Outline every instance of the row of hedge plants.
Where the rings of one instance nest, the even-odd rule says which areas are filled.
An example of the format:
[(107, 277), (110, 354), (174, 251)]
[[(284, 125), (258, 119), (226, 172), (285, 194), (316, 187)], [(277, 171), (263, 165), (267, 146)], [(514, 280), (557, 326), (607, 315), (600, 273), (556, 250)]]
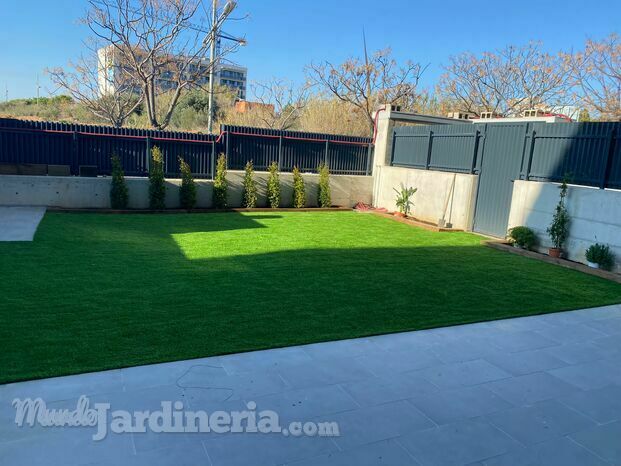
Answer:
[[(149, 207), (153, 210), (161, 210), (165, 209), (165, 205), (166, 189), (162, 153), (158, 147), (153, 147), (151, 151), (151, 162), (148, 179), (149, 179)], [(112, 178), (110, 192), (110, 202), (112, 209), (120, 210), (127, 209), (129, 204), (129, 191), (127, 187), (121, 161), (118, 155), (114, 154), (111, 158), (112, 166)], [(190, 210), (195, 207), (197, 200), (197, 188), (188, 163), (182, 157), (178, 157), (179, 167), (181, 174), (181, 185), (179, 191), (179, 201), (182, 208)]]
[[(151, 163), (148, 177), (149, 181), (149, 208), (153, 210), (165, 210), (166, 189), (162, 151), (155, 145), (151, 151)], [(112, 179), (110, 193), (111, 205), (113, 209), (127, 209), (129, 202), (129, 193), (126, 183), (120, 159), (117, 155), (112, 155)], [(227, 164), (225, 155), (221, 154), (217, 160), (213, 186), (213, 206), (217, 209), (226, 209), (228, 205), (228, 195)], [(181, 174), (181, 185), (179, 191), (179, 201), (182, 208), (188, 210), (195, 207), (197, 200), (197, 189), (189, 165), (183, 158), (179, 157), (179, 167)], [(243, 186), (242, 206), (246, 208), (257, 208), (258, 190), (255, 176), (253, 161), (248, 161), (245, 167)], [(271, 208), (279, 208), (281, 204), (281, 186), (277, 162), (272, 162), (268, 168), (269, 172), (266, 193), (268, 203)], [(317, 199), (317, 205), (324, 208), (331, 207), (330, 174), (328, 165), (322, 164), (318, 167), (319, 177)], [(304, 179), (298, 167), (293, 167), (293, 184), (292, 205), (296, 208), (306, 208), (306, 192)]]
[[(228, 198), (227, 194), (228, 186), (226, 178), (227, 171), (226, 158), (222, 153), (217, 160), (216, 173), (214, 180), (214, 208), (219, 209), (224, 209), (228, 207)], [(256, 181), (253, 160), (246, 162), (243, 183), (242, 208), (256, 208), (258, 200), (258, 187)], [(268, 178), (265, 193), (269, 207), (278, 209), (281, 205), (281, 185), (277, 162), (272, 162), (268, 168)], [(319, 176), (317, 198), (317, 206), (324, 208), (331, 207), (330, 173), (327, 165), (321, 164), (318, 168)], [(297, 208), (306, 208), (306, 191), (305, 182), (299, 169), (296, 165), (292, 170), (293, 180), (292, 207)]]

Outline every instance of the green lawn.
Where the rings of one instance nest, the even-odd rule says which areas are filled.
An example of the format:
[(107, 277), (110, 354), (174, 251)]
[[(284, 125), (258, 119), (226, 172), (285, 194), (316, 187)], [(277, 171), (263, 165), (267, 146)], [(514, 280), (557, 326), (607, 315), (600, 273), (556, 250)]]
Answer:
[(611, 304), (621, 302), (621, 285), (574, 271), (498, 251), (480, 245), (481, 238), (473, 234), (428, 232), (376, 216), (346, 212), (179, 214), (175, 215), (112, 215), (47, 213), (32, 243), (0, 243), (0, 382), (6, 382), (290, 345)]

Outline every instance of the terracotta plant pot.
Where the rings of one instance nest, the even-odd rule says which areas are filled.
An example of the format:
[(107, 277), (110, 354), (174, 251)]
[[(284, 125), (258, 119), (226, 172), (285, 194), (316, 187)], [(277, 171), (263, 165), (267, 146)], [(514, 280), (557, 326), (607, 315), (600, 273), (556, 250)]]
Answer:
[(562, 251), (560, 248), (549, 248), (549, 255), (550, 257), (559, 258), (561, 257)]
[(405, 218), (407, 216), (404, 213), (400, 212), (396, 211), (398, 212), (394, 212), (394, 216), (401, 217), (401, 218)]

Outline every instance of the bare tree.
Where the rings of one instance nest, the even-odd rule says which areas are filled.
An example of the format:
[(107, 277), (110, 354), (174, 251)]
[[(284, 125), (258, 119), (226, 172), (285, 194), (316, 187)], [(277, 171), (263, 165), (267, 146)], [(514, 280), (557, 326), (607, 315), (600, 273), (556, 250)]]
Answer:
[(368, 130), (367, 119), (361, 109), (354, 107), (350, 104), (338, 99), (331, 95), (315, 95), (310, 98), (301, 115), (296, 126), (299, 130), (318, 133), (339, 134), (343, 134), (359, 136), (368, 136)]
[(445, 73), (441, 76), (438, 88), (440, 95), (456, 102), (460, 111), (470, 112), (479, 115), (483, 112), (494, 112), (504, 116), (520, 115), (524, 110), (544, 106), (550, 107), (569, 104), (572, 83), (568, 71), (568, 63), (563, 54), (552, 55), (542, 51), (540, 43), (531, 43), (524, 46), (511, 46), (492, 52), (486, 52), (479, 56), (467, 52), (451, 58), (449, 65), (445, 67)]
[(578, 96), (586, 107), (598, 114), (601, 119), (621, 121), (621, 41), (618, 35), (613, 34), (600, 41), (587, 40), (584, 50), (569, 57), (571, 64), (572, 74), (576, 82), (578, 90)]
[[(206, 58), (214, 33), (222, 24), (211, 24), (208, 15), (201, 16), (206, 11), (201, 0), (90, 0), (91, 7), (84, 20), (95, 36), (109, 45), (106, 51), (112, 62), (115, 71), (121, 69), (130, 74), (143, 96), (150, 125), (155, 128), (165, 128), (170, 122), (174, 110), (182, 93), (191, 88), (205, 86), (213, 63)], [(220, 49), (219, 58), (239, 47), (239, 42), (234, 41)], [(159, 96), (165, 93), (169, 94), (165, 108), (158, 110)], [(209, 25), (208, 29), (195, 25), (194, 22)], [(226, 14), (222, 14), (217, 21), (224, 21)]]
[(121, 127), (129, 116), (142, 104), (142, 96), (133, 92), (132, 77), (121, 69), (115, 78), (115, 82), (111, 82), (111, 76), (104, 71), (108, 68), (104, 57), (96, 53), (97, 47), (92, 47), (92, 54), (80, 57), (76, 62), (70, 62), (68, 69), (56, 68), (47, 70), (52, 82), (70, 94), (73, 99), (80, 103), (99, 118), (107, 121), (115, 127)]
[(298, 87), (292, 82), (282, 79), (274, 78), (267, 82), (255, 82), (251, 84), (251, 88), (257, 102), (261, 104), (264, 109), (272, 109), (260, 113), (259, 117), (265, 127), (284, 130), (292, 128), (298, 120), (309, 99), (309, 85), (303, 85)]
[(416, 97), (416, 90), (423, 69), (419, 63), (408, 62), (403, 66), (399, 66), (393, 57), (390, 49), (379, 50), (371, 56), (362, 60), (358, 58), (351, 58), (338, 66), (326, 61), (321, 63), (308, 65), (307, 72), (311, 83), (331, 93), (339, 99), (350, 104), (364, 113), (367, 122), (369, 134), (373, 135), (373, 114), (379, 104), (399, 104), (403, 102), (409, 102)]

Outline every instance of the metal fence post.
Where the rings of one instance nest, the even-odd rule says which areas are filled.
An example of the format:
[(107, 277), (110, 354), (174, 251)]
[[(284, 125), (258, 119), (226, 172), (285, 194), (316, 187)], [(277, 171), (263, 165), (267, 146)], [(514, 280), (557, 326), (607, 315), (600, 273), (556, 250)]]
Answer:
[(531, 133), (531, 138), (528, 159), (527, 168), (525, 176), (526, 181), (530, 180), (530, 175), (535, 146), (536, 136), (536, 131), (534, 128)]
[(474, 147), (472, 160), (470, 174), (474, 174), (476, 166), (479, 143), (480, 131), (476, 129), (474, 136), (475, 140), (474, 143)]
[(328, 162), (329, 154), (329, 140), (326, 139), (325, 145), (324, 164), (327, 166), (329, 166)]
[(230, 140), (230, 132), (227, 132), (226, 134), (225, 147), (225, 156), (227, 167), (228, 167), (229, 160)]
[(150, 170), (151, 154), (151, 148), (152, 142), (151, 144), (151, 139), (148, 135), (145, 140), (146, 145), (145, 162), (146, 171), (148, 174)]
[(282, 161), (282, 148), (283, 138), (281, 134), (279, 137), (278, 156), (278, 162), (277, 160), (278, 166), (278, 171), (281, 171)]
[(613, 157), (615, 152), (617, 135), (617, 129), (615, 126), (611, 132), (611, 136), (608, 141), (608, 150), (607, 154), (606, 163), (604, 164), (602, 176), (600, 183), (600, 189), (605, 189), (608, 183), (609, 176), (612, 169)]
[(71, 170), (73, 175), (79, 175), (79, 170), (78, 163), (79, 165), (78, 142), (78, 133), (75, 129), (72, 134), (72, 164), (71, 162), (72, 167)]
[(426, 162), (425, 169), (428, 171), (430, 166), (432, 154), (433, 135), (433, 131), (429, 130), (428, 141), (428, 149)]

